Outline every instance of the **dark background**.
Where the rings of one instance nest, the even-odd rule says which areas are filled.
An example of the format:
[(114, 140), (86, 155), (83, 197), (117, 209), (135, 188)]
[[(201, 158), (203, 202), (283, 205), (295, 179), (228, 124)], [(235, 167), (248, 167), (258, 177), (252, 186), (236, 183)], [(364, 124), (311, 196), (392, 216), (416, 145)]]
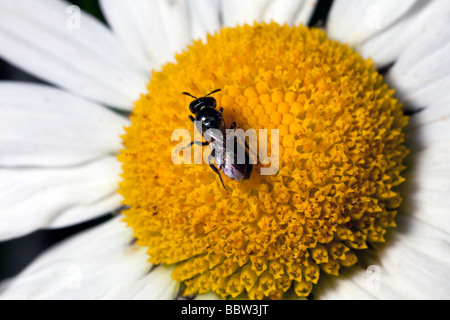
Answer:
[[(49, 230), (39, 230), (23, 237), (4, 242), (0, 242), (0, 280), (14, 276), (22, 270), (38, 255), (48, 247), (74, 234), (92, 227), (108, 220), (112, 217), (112, 214), (107, 214), (97, 219), (73, 226), (65, 228)], [(7, 80), (46, 83), (16, 68), (0, 58), (0, 80)], [(311, 26), (323, 26), (333, 0), (319, 0), (316, 10), (309, 24)], [(95, 16), (106, 24), (97, 0), (73, 0), (69, 2), (79, 6), (83, 10)]]

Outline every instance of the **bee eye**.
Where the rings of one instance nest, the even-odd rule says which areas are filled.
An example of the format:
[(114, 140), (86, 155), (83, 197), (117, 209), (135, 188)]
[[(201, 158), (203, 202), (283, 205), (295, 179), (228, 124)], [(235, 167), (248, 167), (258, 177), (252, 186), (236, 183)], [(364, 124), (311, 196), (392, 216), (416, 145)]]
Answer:
[(191, 112), (191, 113), (196, 114), (199, 110), (202, 104), (202, 102), (199, 102), (198, 99), (193, 101), (192, 101), (189, 106), (189, 108)]
[(205, 105), (210, 106), (214, 108), (216, 107), (217, 103), (216, 104), (216, 99), (212, 97), (206, 97), (205, 100)]

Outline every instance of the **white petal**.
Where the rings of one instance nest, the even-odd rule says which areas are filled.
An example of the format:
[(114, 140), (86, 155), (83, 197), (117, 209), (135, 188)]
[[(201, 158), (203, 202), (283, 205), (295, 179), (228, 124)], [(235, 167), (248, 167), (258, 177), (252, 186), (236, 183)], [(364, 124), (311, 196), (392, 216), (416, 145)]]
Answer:
[(120, 207), (122, 198), (116, 193), (120, 179), (121, 166), (115, 157), (109, 156), (93, 162), (76, 167), (53, 169), (38, 169), (20, 168), (10, 169), (0, 168), (0, 202), (2, 206), (0, 213), (0, 241), (25, 234), (40, 228), (61, 227), (87, 220), (112, 211)]
[(119, 108), (130, 110), (134, 101), (139, 98), (140, 93), (146, 92), (146, 85), (149, 75), (149, 70), (143, 70), (139, 68), (127, 53), (125, 49), (106, 27), (89, 15), (79, 11), (68, 3), (58, 0), (36, 1), (30, 0), (6, 0), (0, 2), (0, 56), (15, 65), (40, 78), (88, 98)]
[[(430, 225), (434, 228), (432, 236), (436, 235), (439, 230), (445, 234), (450, 235), (450, 216), (447, 211), (450, 206), (450, 199), (448, 195), (450, 192), (450, 163), (448, 160), (450, 157), (450, 138), (447, 143), (432, 146), (431, 144), (425, 148), (416, 150), (408, 158), (407, 165), (408, 169), (405, 176), (406, 181), (401, 185), (401, 193), (404, 194), (405, 202), (403, 210), (407, 219), (417, 220), (423, 224), (418, 223), (414, 226)], [(410, 224), (410, 222), (403, 222), (398, 225)], [(417, 234), (420, 230), (413, 233)]]
[(298, 14), (294, 21), (294, 25), (302, 24), (304, 25), (308, 25), (316, 9), (318, 2), (318, 0), (302, 0), (303, 3), (301, 11)]
[(181, 52), (192, 39), (199, 39), (206, 40), (206, 33), (213, 33), (220, 29), (219, 12), (219, 0), (204, 1), (200, 0), (166, 1), (158, 1), (136, 0), (130, 3), (124, 1), (108, 0), (101, 0), (100, 4), (108, 22), (112, 27), (114, 32), (126, 46), (130, 53), (143, 67), (149, 70), (156, 69), (168, 62), (174, 62), (175, 52)]
[[(108, 298), (127, 299), (134, 284), (145, 276), (152, 266), (147, 260), (146, 249), (132, 243), (132, 230), (121, 221), (122, 217), (116, 217), (108, 222), (72, 237), (55, 246), (40, 256), (20, 274), (9, 282), (0, 287), (0, 299), (101, 299)], [(147, 286), (153, 286), (150, 281)]]
[(100, 3), (103, 11), (108, 22), (121, 41), (124, 43), (128, 50), (141, 65), (149, 70), (157, 68), (168, 61), (173, 60), (174, 54), (163, 23), (162, 17), (159, 11), (159, 2), (155, 1), (137, 0), (130, 3), (122, 1), (108, 0), (101, 0)]
[(396, 95), (409, 108), (416, 109), (426, 107), (444, 100), (450, 100), (450, 95), (446, 89), (450, 86), (450, 19), (446, 17), (434, 22), (432, 28), (421, 30), (416, 39), (407, 46), (387, 75), (386, 80), (389, 83), (396, 89)]
[(446, 172), (450, 171), (450, 163), (448, 160), (450, 157), (450, 143), (437, 146), (428, 146), (427, 148), (417, 151), (413, 153), (407, 158), (409, 164), (410, 170), (414, 170), (413, 177), (416, 170), (419, 173), (435, 172), (436, 173), (442, 172)]
[(175, 298), (178, 292), (180, 285), (180, 283), (173, 280), (171, 276), (174, 267), (168, 267), (163, 265), (159, 265), (149, 273), (131, 285), (125, 293), (128, 299), (139, 300), (171, 300)]
[(191, 38), (195, 40), (201, 39), (205, 42), (207, 33), (212, 34), (220, 30), (220, 0), (212, 0), (208, 1), (200, 0), (188, 0), (189, 10), (190, 8), (191, 26), (192, 24), (191, 33)]
[[(413, 131), (422, 126), (438, 122), (447, 122), (450, 118), (450, 95), (447, 97), (443, 97), (443, 101), (431, 105), (417, 113), (411, 116), (409, 120), (408, 131)], [(445, 91), (442, 95), (445, 96)], [(450, 122), (448, 125), (450, 126)]]
[(162, 25), (166, 31), (166, 35), (172, 48), (172, 52), (179, 53), (186, 47), (190, 40), (191, 31), (189, 9), (186, 1), (180, 0), (164, 1), (166, 0), (159, 0), (156, 4), (162, 19)]
[[(450, 125), (449, 120), (445, 118), (442, 118), (436, 121), (428, 123), (414, 129), (407, 138), (407, 142), (409, 147), (412, 151), (420, 150), (426, 148), (446, 145), (450, 145)], [(419, 114), (413, 117), (420, 116), (420, 112)]]
[(148, 9), (152, 2), (136, 0), (131, 2), (111, 0), (101, 0), (100, 3), (103, 13), (113, 31), (124, 45), (130, 54), (144, 68), (148, 70), (155, 69), (159, 65), (158, 61), (166, 61), (170, 59), (172, 54), (168, 42), (163, 33), (156, 28), (152, 28), (152, 24), (160, 23), (159, 18), (153, 11)]
[(418, 1), (414, 7), (403, 17), (391, 27), (378, 34), (364, 43), (363, 43), (356, 48), (366, 58), (371, 57), (378, 66), (384, 66), (395, 61), (400, 54), (405, 51), (406, 47), (425, 31), (433, 27), (435, 22), (445, 18), (450, 13), (450, 7), (447, 0), (433, 0), (429, 1)]
[[(447, 75), (441, 78), (434, 78), (428, 83), (421, 85), (417, 85), (423, 75), (423, 78), (434, 76), (430, 73), (427, 75), (427, 69), (419, 71), (423, 74), (417, 74), (412, 77), (414, 78), (417, 76), (416, 80), (410, 79), (406, 81), (405, 74), (397, 74), (393, 76), (388, 75), (386, 80), (392, 87), (396, 88), (396, 96), (401, 102), (405, 104), (405, 110), (419, 110), (428, 107), (433, 104), (438, 104), (445, 103), (450, 100), (450, 93), (447, 88), (450, 88), (450, 74)], [(435, 63), (429, 65), (430, 69), (436, 65)], [(449, 67), (445, 66), (442, 66), (443, 69)], [(411, 86), (416, 86), (415, 88), (411, 88)]]
[(273, 21), (281, 25), (286, 23), (291, 26), (301, 24), (308, 24), (308, 23), (317, 4), (317, 1), (293, 0), (273, 0), (266, 9), (263, 16), (263, 21), (269, 23)]
[(128, 120), (101, 106), (48, 86), (15, 82), (0, 82), (0, 166), (42, 166), (46, 167), (79, 164), (109, 154), (117, 153), (122, 146), (120, 136), (123, 132), (123, 127), (129, 124)]
[(229, 27), (233, 27), (237, 25), (248, 24), (252, 25), (256, 21), (261, 22), (265, 11), (271, 4), (272, 0), (249, 0), (245, 1), (239, 0), (221, 0), (221, 9), (223, 18), (223, 22), (224, 26)]
[[(403, 207), (404, 217), (400, 216), (398, 220), (398, 225), (407, 228), (412, 225), (427, 231), (430, 237), (440, 237), (449, 240), (450, 232), (448, 227), (450, 224), (450, 218), (448, 212), (449, 201), (445, 198), (448, 193), (444, 194), (443, 192), (437, 193), (444, 198), (432, 197), (428, 197), (426, 189), (421, 195), (420, 192), (416, 192), (414, 196), (409, 197)], [(421, 189), (419, 185), (418, 189)]]
[[(395, 299), (444, 299), (450, 289), (450, 260), (448, 254), (450, 248), (448, 235), (442, 236), (436, 229), (428, 227), (425, 223), (414, 221), (404, 231), (398, 232), (394, 231), (391, 241), (384, 246), (379, 254), (380, 261), (385, 273), (382, 277), (380, 296)], [(399, 226), (404, 221), (399, 220)], [(405, 220), (409, 218), (405, 216)]]
[(407, 236), (400, 233), (391, 231), (393, 235), (387, 244), (375, 247), (378, 260), (375, 264), (369, 266), (367, 270), (356, 267), (344, 277), (338, 277), (331, 283), (320, 284), (317, 297), (319, 299), (415, 299), (445, 299), (450, 289), (450, 262), (448, 254), (450, 248), (447, 239), (420, 238), (413, 236), (411, 230), (411, 236)]
[[(433, 207), (447, 209), (450, 204), (450, 200), (448, 196), (450, 189), (450, 168), (446, 160), (443, 164), (438, 160), (428, 161), (423, 158), (427, 155), (433, 155), (433, 152), (416, 153), (411, 160), (413, 164), (409, 172), (406, 177), (406, 181), (402, 187), (406, 205), (410, 203), (416, 207), (418, 203), (425, 204), (429, 204)], [(450, 234), (450, 225), (447, 224), (435, 225), (449, 234)], [(424, 216), (421, 211), (417, 213), (413, 212), (414, 216), (419, 218), (423, 218), (430, 215), (430, 211), (424, 213)], [(442, 152), (446, 154), (448, 160), (448, 150)], [(441, 171), (437, 168), (443, 168)]]
[(248, 0), (244, 1), (236, 0), (222, 0), (221, 3), (224, 25), (228, 27), (233, 27), (239, 24), (240, 25), (247, 24), (251, 25), (255, 22), (269, 22), (273, 21), (279, 24), (297, 25), (298, 24), (308, 24), (309, 21), (315, 9), (317, 2), (316, 0)]
[[(355, 267), (350, 271), (346, 270), (341, 272), (341, 274), (337, 277), (332, 277), (327, 275), (323, 275), (314, 289), (313, 293), (314, 299), (323, 300), (371, 300), (376, 299), (376, 295), (372, 294), (370, 289), (365, 285), (364, 280), (370, 276), (365, 273), (365, 271)], [(359, 281), (356, 280), (357, 277)], [(362, 281), (359, 279), (362, 278)]]
[(328, 19), (327, 26), (327, 33), (330, 38), (348, 44), (352, 47), (354, 47), (392, 25), (410, 9), (414, 5), (417, 0), (404, 0), (400, 1), (382, 0), (334, 0)]

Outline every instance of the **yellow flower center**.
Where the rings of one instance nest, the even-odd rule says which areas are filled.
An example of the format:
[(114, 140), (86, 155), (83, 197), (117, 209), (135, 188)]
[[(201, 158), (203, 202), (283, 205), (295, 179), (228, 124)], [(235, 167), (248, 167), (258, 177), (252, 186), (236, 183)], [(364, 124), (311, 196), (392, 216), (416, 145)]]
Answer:
[[(367, 247), (367, 242), (383, 242), (386, 229), (395, 226), (394, 217), (402, 198), (394, 188), (402, 182), (403, 160), (407, 153), (402, 130), (408, 122), (399, 104), (370, 61), (366, 61), (351, 49), (328, 39), (323, 31), (300, 26), (293, 28), (272, 23), (224, 29), (214, 36), (208, 36), (207, 43), (196, 42), (176, 58), (178, 63), (165, 65), (161, 72), (155, 72), (148, 86), (149, 93), (136, 102), (131, 118), (132, 124), (124, 137), (125, 148), (118, 157), (123, 163), (123, 181), (119, 188), (129, 209), (124, 212), (126, 222), (133, 228), (139, 245), (147, 246), (151, 263), (175, 264), (172, 278), (185, 284), (185, 295), (212, 291), (224, 297), (282, 298), (289, 290), (299, 296), (309, 295), (321, 272), (338, 276), (340, 268), (354, 265), (357, 261), (357, 251)], [(249, 180), (235, 181), (222, 175), (229, 194), (223, 189), (217, 176), (206, 164), (173, 164), (170, 153), (177, 143), (170, 140), (174, 129), (185, 128), (195, 134), (188, 106), (193, 99), (181, 93), (186, 91), (200, 98), (218, 87), (223, 90), (213, 95), (219, 107), (223, 107), (225, 121), (228, 126), (234, 121), (243, 129), (279, 129), (279, 172), (275, 175), (260, 175), (256, 165)]]

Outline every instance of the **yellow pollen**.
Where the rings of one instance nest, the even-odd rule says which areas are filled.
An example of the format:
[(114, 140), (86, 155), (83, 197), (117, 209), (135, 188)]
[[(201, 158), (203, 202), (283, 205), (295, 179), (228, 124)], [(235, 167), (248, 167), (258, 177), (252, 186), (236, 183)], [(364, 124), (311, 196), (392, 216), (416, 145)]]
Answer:
[[(368, 242), (383, 242), (387, 228), (396, 226), (394, 220), (401, 198), (395, 187), (404, 180), (400, 175), (404, 168), (402, 162), (407, 153), (402, 130), (408, 122), (398, 102), (370, 60), (364, 60), (350, 48), (328, 39), (323, 31), (302, 26), (290, 27), (273, 23), (222, 29), (218, 34), (208, 36), (207, 43), (196, 42), (176, 58), (177, 64), (166, 64), (160, 72), (154, 72), (146, 93), (136, 103), (131, 117), (132, 123), (123, 138), (125, 147), (119, 156), (123, 166), (123, 181), (119, 188), (129, 209), (124, 212), (126, 221), (133, 229), (139, 244), (147, 247), (151, 263), (175, 265), (172, 278), (185, 284), (185, 295), (210, 292), (229, 298), (280, 299), (289, 293), (307, 297), (323, 273), (338, 275), (341, 268), (357, 264), (357, 252), (366, 248)], [(275, 175), (264, 176), (259, 174), (260, 165), (255, 165), (250, 180), (234, 181), (221, 174), (230, 193), (224, 190), (216, 174), (205, 164), (173, 164), (170, 153), (177, 143), (170, 140), (174, 129), (186, 128), (194, 135), (194, 126), (188, 118), (191, 98), (181, 94), (186, 91), (199, 98), (219, 87), (223, 90), (213, 95), (219, 107), (223, 107), (225, 121), (228, 126), (235, 120), (241, 129), (279, 129), (279, 172)]]

